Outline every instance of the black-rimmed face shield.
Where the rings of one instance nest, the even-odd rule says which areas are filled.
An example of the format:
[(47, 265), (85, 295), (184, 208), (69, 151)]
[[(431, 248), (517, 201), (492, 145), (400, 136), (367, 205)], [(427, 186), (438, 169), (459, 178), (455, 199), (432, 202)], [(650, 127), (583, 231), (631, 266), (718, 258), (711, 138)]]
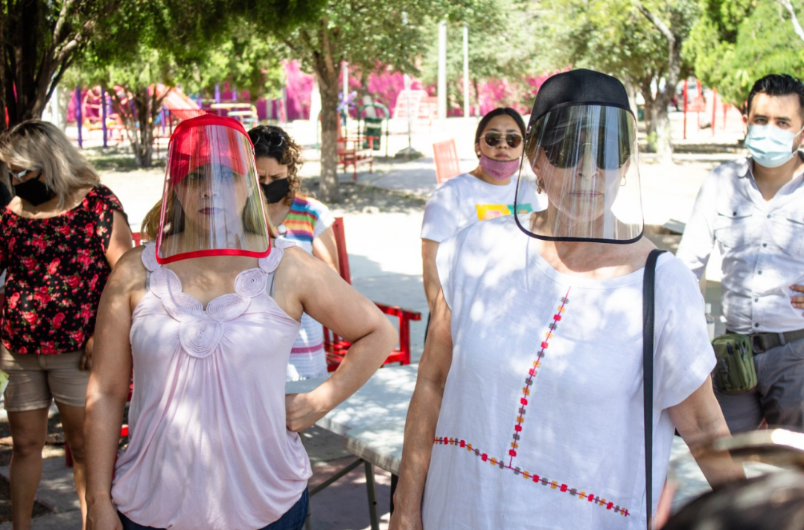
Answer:
[(587, 241), (626, 243), (635, 242), (643, 233), (643, 217), (637, 159), (636, 126), (634, 118), (629, 111), (615, 107), (596, 105), (575, 105), (554, 110), (537, 119), (528, 132), (525, 147), (525, 154), (533, 170), (533, 175), (522, 174), (518, 181), (517, 200), (539, 191), (547, 196), (549, 206), (547, 210), (516, 218), (521, 226), (530, 236), (548, 240)]

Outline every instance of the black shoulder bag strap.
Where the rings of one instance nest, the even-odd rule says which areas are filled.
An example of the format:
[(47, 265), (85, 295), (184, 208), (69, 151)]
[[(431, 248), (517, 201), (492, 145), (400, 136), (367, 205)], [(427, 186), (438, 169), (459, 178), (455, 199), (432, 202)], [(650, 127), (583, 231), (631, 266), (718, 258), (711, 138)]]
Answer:
[(651, 530), (652, 508), (652, 454), (653, 420), (654, 330), (654, 318), (655, 268), (659, 255), (666, 251), (655, 249), (649, 253), (645, 267), (643, 285), (643, 387), (645, 462), (646, 505), (647, 529)]

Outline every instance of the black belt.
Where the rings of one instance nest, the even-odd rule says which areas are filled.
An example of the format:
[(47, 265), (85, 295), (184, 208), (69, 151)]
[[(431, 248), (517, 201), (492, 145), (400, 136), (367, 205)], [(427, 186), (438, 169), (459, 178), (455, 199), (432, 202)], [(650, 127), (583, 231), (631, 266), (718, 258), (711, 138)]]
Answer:
[[(753, 352), (755, 354), (761, 354), (773, 348), (792, 342), (799, 340), (804, 339), (804, 329), (781, 333), (776, 333), (766, 332), (750, 334), (747, 335), (751, 341)], [(726, 333), (734, 333), (731, 330)]]

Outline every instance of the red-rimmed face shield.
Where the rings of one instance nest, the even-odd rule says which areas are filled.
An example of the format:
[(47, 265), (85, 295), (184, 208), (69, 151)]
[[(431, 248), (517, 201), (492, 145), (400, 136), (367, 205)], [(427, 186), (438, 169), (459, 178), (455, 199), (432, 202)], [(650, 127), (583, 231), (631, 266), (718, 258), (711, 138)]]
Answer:
[(270, 253), (269, 230), (255, 166), (252, 143), (239, 121), (207, 114), (181, 122), (171, 137), (157, 246), (157, 259), (161, 264), (188, 258), (225, 255), (232, 256), (265, 257)]

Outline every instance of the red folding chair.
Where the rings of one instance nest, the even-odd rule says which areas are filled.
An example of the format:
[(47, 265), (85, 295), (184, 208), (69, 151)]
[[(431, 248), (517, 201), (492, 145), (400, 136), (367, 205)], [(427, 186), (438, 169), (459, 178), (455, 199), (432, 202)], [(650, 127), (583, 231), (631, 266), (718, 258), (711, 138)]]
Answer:
[[(396, 363), (403, 365), (410, 364), (410, 321), (421, 321), (421, 313), (396, 306), (392, 306), (375, 302), (377, 306), (385, 315), (398, 317), (399, 342), (398, 347), (392, 351), (383, 364)], [(352, 344), (324, 326), (324, 347), (327, 356), (328, 372), (336, 371)], [(343, 218), (337, 217), (332, 226), (336, 241), (340, 274), (347, 283), (351, 284), (351, 277), (345, 238)]]
[(460, 174), (460, 170), (455, 141), (454, 138), (446, 141), (435, 143), (433, 145), (434, 155), (434, 159), (436, 167), (436, 173), (437, 183), (440, 184), (445, 181)]

